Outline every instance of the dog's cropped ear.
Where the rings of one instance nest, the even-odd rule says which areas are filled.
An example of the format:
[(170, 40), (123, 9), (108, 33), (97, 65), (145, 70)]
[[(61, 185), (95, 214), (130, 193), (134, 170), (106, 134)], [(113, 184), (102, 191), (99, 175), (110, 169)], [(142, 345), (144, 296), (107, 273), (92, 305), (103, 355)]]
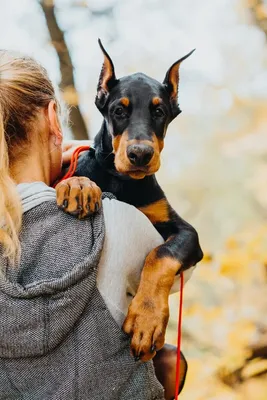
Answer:
[(195, 50), (195, 49), (174, 63), (169, 69), (166, 74), (165, 78), (163, 82), (169, 94), (173, 114), (173, 118), (175, 118), (181, 111), (178, 104), (178, 100), (179, 78), (179, 71), (181, 63), (192, 54)]
[(95, 102), (97, 106), (100, 110), (104, 108), (105, 105), (109, 95), (110, 90), (117, 84), (118, 80), (116, 79), (113, 62), (103, 46), (100, 39), (98, 39), (98, 42), (104, 56), (104, 61), (100, 75), (98, 84), (97, 89), (97, 94)]

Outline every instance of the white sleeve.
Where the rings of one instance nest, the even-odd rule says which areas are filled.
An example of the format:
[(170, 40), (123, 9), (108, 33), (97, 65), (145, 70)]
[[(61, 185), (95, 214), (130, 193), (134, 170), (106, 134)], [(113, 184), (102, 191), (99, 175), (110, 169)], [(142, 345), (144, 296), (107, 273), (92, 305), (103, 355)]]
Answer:
[[(108, 307), (111, 313), (119, 325), (121, 325), (127, 312), (131, 299), (136, 293), (145, 259), (149, 252), (163, 243), (163, 239), (153, 226), (146, 216), (133, 206), (116, 200), (104, 199), (103, 206), (105, 225), (105, 237), (104, 244), (98, 268), (97, 283), (98, 288)], [(176, 278), (173, 291), (179, 290), (179, 277)]]
[(97, 285), (99, 290), (115, 320), (121, 325), (127, 312), (128, 307), (132, 298), (136, 292), (138, 285), (142, 268), (146, 257), (151, 250), (163, 243), (163, 239), (153, 226), (146, 216), (134, 207), (125, 203), (115, 200), (105, 199), (103, 202), (103, 207), (105, 223), (105, 240), (98, 268)]

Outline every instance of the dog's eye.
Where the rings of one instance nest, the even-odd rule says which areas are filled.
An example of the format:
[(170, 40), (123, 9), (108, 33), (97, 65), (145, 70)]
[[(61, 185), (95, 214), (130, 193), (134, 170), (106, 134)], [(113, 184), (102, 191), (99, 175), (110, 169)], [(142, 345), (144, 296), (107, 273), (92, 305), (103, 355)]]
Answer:
[(126, 116), (125, 111), (123, 107), (117, 107), (114, 112), (115, 115), (119, 117), (123, 117)]
[(160, 108), (156, 108), (154, 111), (154, 117), (159, 118), (163, 117), (165, 115), (164, 111)]

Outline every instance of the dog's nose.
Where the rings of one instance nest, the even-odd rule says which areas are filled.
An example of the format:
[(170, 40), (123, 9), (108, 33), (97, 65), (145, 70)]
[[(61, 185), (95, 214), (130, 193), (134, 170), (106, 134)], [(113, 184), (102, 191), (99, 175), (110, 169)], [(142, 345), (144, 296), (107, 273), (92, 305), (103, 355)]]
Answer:
[(145, 166), (149, 163), (153, 156), (154, 152), (154, 151), (153, 147), (148, 145), (142, 144), (134, 144), (127, 147), (127, 155), (131, 163), (136, 166)]

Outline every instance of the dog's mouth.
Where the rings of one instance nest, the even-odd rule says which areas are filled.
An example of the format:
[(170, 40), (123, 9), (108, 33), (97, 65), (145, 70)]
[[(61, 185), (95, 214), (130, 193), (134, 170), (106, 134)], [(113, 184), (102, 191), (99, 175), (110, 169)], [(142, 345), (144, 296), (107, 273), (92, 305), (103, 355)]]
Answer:
[(139, 180), (144, 178), (146, 178), (144, 177), (148, 175), (144, 172), (142, 171), (137, 171), (133, 172), (130, 171), (126, 174), (129, 176), (133, 179)]
[(126, 175), (132, 178), (133, 179), (142, 179), (147, 176), (153, 175), (154, 174), (159, 170), (160, 166), (160, 157), (155, 155), (149, 164), (144, 166), (136, 166), (132, 165), (126, 157), (121, 157), (117, 154), (115, 154), (115, 167), (117, 171), (118, 172), (124, 175)]
[(138, 179), (143, 179), (144, 177), (149, 176), (155, 174), (158, 170), (160, 166), (160, 160), (156, 169), (154, 164), (152, 169), (149, 166), (136, 168), (128, 166), (126, 166), (126, 164), (124, 169), (124, 164), (118, 162), (116, 168), (118, 172), (124, 175), (127, 175), (133, 179), (140, 180)]

